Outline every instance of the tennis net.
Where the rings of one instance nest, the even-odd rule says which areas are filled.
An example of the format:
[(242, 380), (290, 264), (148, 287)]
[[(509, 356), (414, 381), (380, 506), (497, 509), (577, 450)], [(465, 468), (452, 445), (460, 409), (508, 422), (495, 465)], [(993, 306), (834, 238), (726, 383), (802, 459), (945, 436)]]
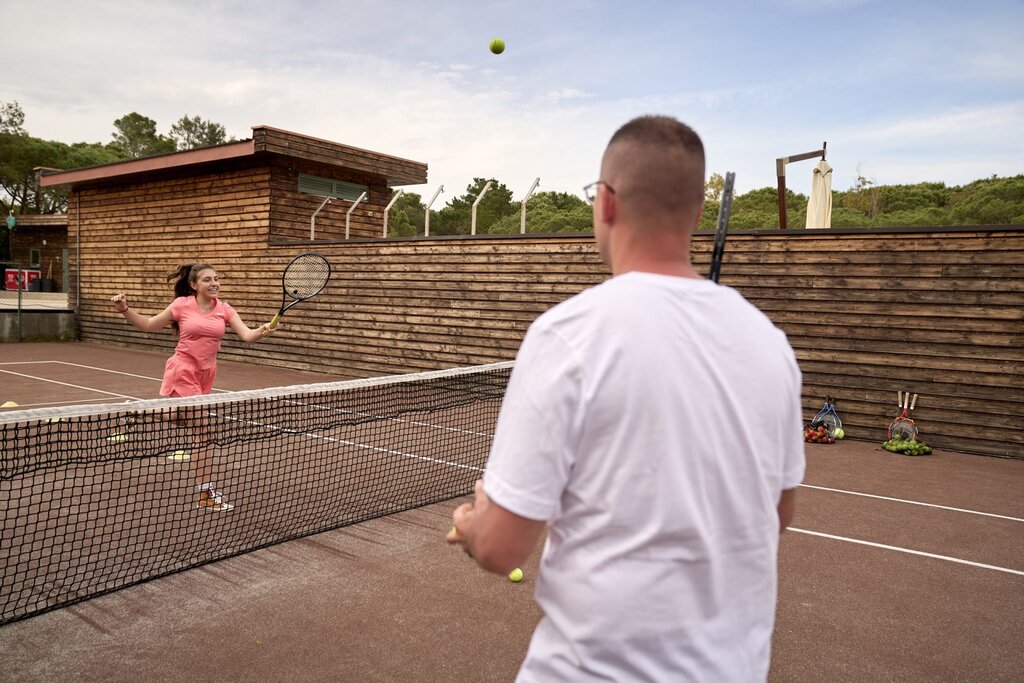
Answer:
[[(0, 624), (35, 615), (134, 584), (277, 543), (468, 494), (484, 469), (511, 362), (444, 371), (185, 398), (0, 413)], [(221, 494), (220, 505), (199, 487), (208, 482)]]

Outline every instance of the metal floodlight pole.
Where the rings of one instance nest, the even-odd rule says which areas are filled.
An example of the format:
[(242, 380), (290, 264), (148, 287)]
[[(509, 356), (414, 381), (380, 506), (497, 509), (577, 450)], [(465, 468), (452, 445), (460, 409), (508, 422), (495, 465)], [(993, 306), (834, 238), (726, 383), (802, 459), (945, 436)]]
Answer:
[(324, 206), (328, 203), (332, 201), (333, 197), (327, 196), (314, 213), (312, 214), (310, 224), (310, 241), (313, 241), (315, 238), (315, 224), (316, 216)]
[(388, 230), (389, 214), (390, 210), (405, 191), (402, 189), (398, 189), (396, 193), (387, 206), (384, 213), (383, 224), (383, 231), (382, 238), (388, 238)]
[(349, 239), (350, 223), (350, 218), (351, 214), (356, 207), (362, 200), (366, 198), (366, 191), (363, 191), (357, 199), (353, 203), (349, 210), (346, 212), (346, 216), (345, 239)]
[(780, 221), (780, 229), (787, 229), (786, 202), (786, 189), (785, 168), (788, 163), (819, 157), (823, 160), (825, 159), (827, 142), (823, 142), (822, 149), (787, 157), (777, 158), (776, 163), (778, 187), (778, 201)]
[(492, 183), (492, 182), (488, 180), (472, 206), (471, 219), (471, 235), (476, 235), (476, 214), (478, 205), (490, 188)]
[(433, 196), (430, 201), (426, 206), (425, 217), (425, 236), (429, 236), (430, 211), (432, 205), (437, 198), (440, 193), (443, 192), (443, 183), (437, 190)]
[(526, 229), (526, 209), (527, 203), (539, 183), (540, 177), (536, 177), (521, 203), (521, 210), (520, 233), (525, 235)]

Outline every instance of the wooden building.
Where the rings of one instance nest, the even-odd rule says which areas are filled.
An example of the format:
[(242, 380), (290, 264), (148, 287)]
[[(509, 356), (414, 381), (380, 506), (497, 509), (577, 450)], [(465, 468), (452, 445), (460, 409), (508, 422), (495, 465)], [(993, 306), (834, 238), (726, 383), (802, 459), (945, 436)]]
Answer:
[(41, 291), (63, 292), (68, 263), (68, 253), (67, 216), (63, 213), (49, 215), (27, 215), (15, 216), (16, 224), (11, 240), (11, 263), (39, 273)]
[[(112, 310), (110, 296), (124, 290), (136, 311), (156, 314), (173, 296), (165, 275), (182, 262), (207, 261), (221, 272), (222, 294), (251, 326), (270, 319), (280, 304), (280, 272), (291, 258), (307, 250), (324, 254), (335, 268), (331, 283), (321, 296), (288, 312), (277, 335), (250, 347), (227, 335), (221, 357), (324, 373), (324, 380), (460, 366), (513, 358), (528, 325), (547, 308), (608, 277), (589, 235), (519, 235), (382, 239), (383, 211), (393, 185), (425, 183), (427, 165), (260, 126), (250, 141), (43, 177), (43, 185), (70, 185), (68, 227), (72, 260), (78, 267), (78, 322), (80, 339), (171, 352), (175, 342), (172, 333), (140, 334)], [(1024, 458), (1024, 241), (1024, 226), (982, 226), (966, 228), (926, 228), (734, 231), (729, 237), (721, 283), (737, 288), (788, 334), (804, 374), (804, 416), (810, 420), (828, 394), (835, 395), (850, 438), (882, 441), (895, 411), (896, 391), (920, 393), (916, 414), (924, 439), (937, 448)], [(348, 199), (325, 206), (317, 217), (314, 239), (310, 239), (310, 217), (325, 197), (308, 191), (331, 181), (339, 194), (366, 187), (367, 199), (350, 214), (349, 240), (344, 238)], [(706, 273), (712, 236), (700, 233), (693, 242), (693, 261)]]

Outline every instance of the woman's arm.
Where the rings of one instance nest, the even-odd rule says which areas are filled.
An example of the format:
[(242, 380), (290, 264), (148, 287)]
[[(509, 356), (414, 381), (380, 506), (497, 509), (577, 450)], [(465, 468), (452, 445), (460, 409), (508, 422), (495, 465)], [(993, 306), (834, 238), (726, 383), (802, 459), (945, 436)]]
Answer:
[(229, 325), (234, 332), (245, 342), (250, 343), (254, 343), (269, 335), (272, 331), (268, 322), (254, 329), (249, 328), (241, 319), (236, 312), (229, 321)]
[(115, 310), (120, 313), (136, 328), (145, 332), (154, 332), (168, 326), (173, 321), (173, 316), (170, 305), (161, 312), (154, 316), (148, 318), (132, 310), (128, 304), (124, 293), (113, 296), (111, 300), (115, 306)]

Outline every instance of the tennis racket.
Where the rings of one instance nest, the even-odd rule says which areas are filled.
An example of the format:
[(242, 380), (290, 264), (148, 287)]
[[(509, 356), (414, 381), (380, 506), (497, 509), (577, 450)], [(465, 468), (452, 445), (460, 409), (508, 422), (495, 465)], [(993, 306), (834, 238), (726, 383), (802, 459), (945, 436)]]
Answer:
[(811, 423), (812, 428), (823, 424), (831, 437), (836, 436), (842, 425), (841, 421), (834, 409), (834, 399), (831, 395), (826, 397), (823, 407), (814, 418)]
[(735, 172), (727, 172), (725, 178), (716, 228), (709, 275), (709, 279), (716, 283), (719, 281), (722, 258), (723, 257), (733, 196)]
[[(907, 392), (898, 392), (898, 406), (902, 410), (890, 426), (888, 436), (890, 440), (895, 437), (898, 436), (904, 439), (915, 439), (918, 435), (918, 429), (912, 418), (909, 417), (908, 408), (911, 402), (911, 395), (909, 391)], [(916, 404), (916, 395), (915, 393), (913, 403)]]
[[(268, 325), (270, 329), (276, 328), (285, 311), (303, 301), (307, 300), (320, 293), (328, 283), (331, 273), (330, 263), (321, 255), (314, 253), (304, 253), (294, 258), (287, 266), (282, 276), (282, 300), (280, 309)], [(289, 297), (294, 300), (288, 302)]]
[(840, 418), (835, 410), (835, 397), (831, 396), (827, 396), (827, 414), (825, 420), (826, 424), (830, 425), (830, 432), (834, 437), (842, 428), (842, 423)]
[(890, 424), (887, 433), (887, 438), (891, 439), (893, 435), (893, 432), (902, 418), (901, 409), (902, 411), (904, 399), (902, 391), (898, 391), (897, 394), (898, 398), (897, 403), (897, 412), (896, 416)]

